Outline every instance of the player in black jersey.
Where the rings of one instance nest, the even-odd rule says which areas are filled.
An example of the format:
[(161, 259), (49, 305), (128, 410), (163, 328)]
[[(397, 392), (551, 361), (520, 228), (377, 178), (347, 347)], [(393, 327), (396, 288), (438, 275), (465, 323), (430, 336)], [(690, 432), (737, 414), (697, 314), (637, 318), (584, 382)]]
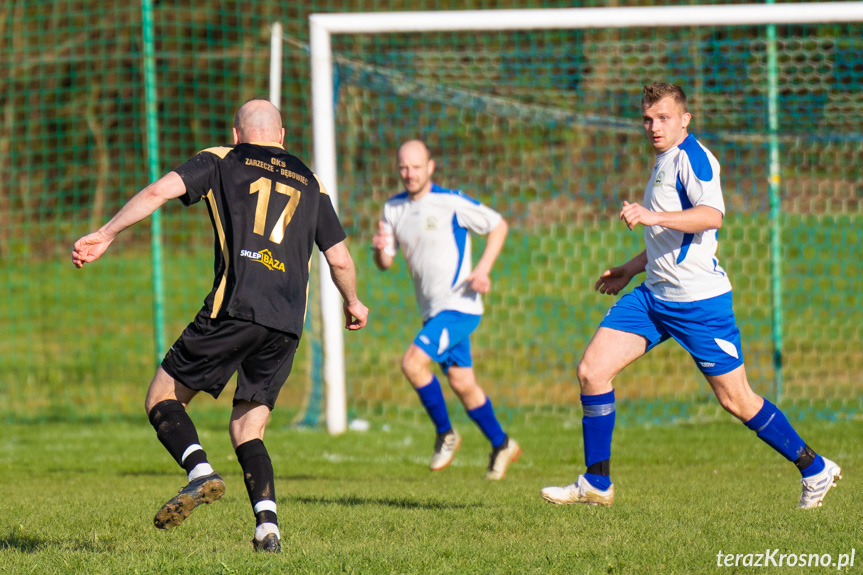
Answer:
[(368, 310), (357, 297), (355, 267), (344, 242), (346, 237), (325, 188), (310, 169), (283, 149), (284, 132), (279, 111), (266, 100), (254, 99), (244, 104), (236, 114), (233, 131), (234, 146), (208, 148), (137, 193), (105, 226), (75, 242), (72, 259), (78, 269), (100, 257), (121, 231), (149, 216), (170, 199), (178, 198), (186, 207), (205, 199), (215, 234), (214, 284), (200, 311), (166, 355), (150, 385), (144, 405), (159, 440), (188, 474), (189, 484), (160, 509), (154, 520), (156, 527), (166, 529), (180, 524), (197, 505), (218, 500), (224, 493), (225, 483), (210, 465), (185, 406), (201, 390), (217, 398), (233, 374), (238, 373), (229, 431), (243, 474), (257, 523), (253, 543), (255, 550), (280, 552), (280, 539), (276, 511), (273, 468), (263, 441), (264, 431), (279, 392), (289, 374), (304, 322), (310, 261), (314, 245), (322, 251), (329, 264), (333, 280), (343, 298), (347, 330), (358, 330), (366, 325)]

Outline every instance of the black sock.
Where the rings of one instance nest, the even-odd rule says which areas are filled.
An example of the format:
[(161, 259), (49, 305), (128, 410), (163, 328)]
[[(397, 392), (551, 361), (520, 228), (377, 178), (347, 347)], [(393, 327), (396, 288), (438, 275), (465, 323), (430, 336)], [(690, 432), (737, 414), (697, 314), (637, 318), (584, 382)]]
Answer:
[[(278, 524), (275, 507), (274, 474), (270, 457), (262, 440), (254, 439), (238, 446), (235, 451), (243, 471), (245, 483), (252, 507), (255, 512), (256, 524), (269, 523)], [(268, 509), (255, 509), (261, 507), (268, 507)]]
[(591, 474), (603, 476), (610, 476), (610, 460), (602, 460), (604, 461), (597, 462), (593, 464), (588, 467), (586, 473)]
[(807, 445), (805, 445), (804, 449), (798, 459), (793, 462), (801, 472), (812, 464), (817, 456), (817, 454)]
[[(149, 419), (157, 434), (158, 439), (177, 462), (188, 474), (198, 464), (207, 462), (206, 454), (200, 446), (196, 430), (182, 403), (176, 400), (165, 400), (154, 406), (149, 414)], [(190, 446), (198, 446), (191, 453), (186, 453)]]

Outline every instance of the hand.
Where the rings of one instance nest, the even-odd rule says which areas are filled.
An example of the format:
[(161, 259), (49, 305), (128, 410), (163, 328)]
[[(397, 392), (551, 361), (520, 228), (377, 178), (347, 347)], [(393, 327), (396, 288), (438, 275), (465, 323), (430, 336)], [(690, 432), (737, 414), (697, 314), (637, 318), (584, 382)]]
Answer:
[(616, 295), (627, 286), (633, 276), (625, 266), (617, 266), (605, 271), (600, 277), (595, 284), (594, 289), (602, 294), (609, 295)]
[(392, 239), (392, 235), (388, 229), (387, 225), (382, 221), (378, 221), (378, 229), (372, 239), (372, 247), (378, 250), (382, 250), (391, 245)]
[(361, 301), (357, 300), (351, 303), (345, 302), (343, 304), (343, 309), (345, 316), (345, 328), (352, 331), (359, 330), (366, 326), (369, 310)]
[(72, 261), (76, 268), (82, 268), (84, 264), (92, 262), (99, 258), (107, 249), (114, 239), (109, 237), (101, 230), (82, 237), (75, 242), (72, 253)]
[(631, 230), (639, 223), (646, 226), (658, 225), (659, 219), (658, 215), (654, 212), (645, 208), (637, 203), (631, 204), (624, 200), (623, 206), (620, 212), (619, 219), (625, 222), (629, 229)]
[(491, 280), (489, 274), (479, 270), (475, 269), (466, 277), (465, 281), (473, 290), (481, 294), (485, 294), (489, 292), (491, 287)]

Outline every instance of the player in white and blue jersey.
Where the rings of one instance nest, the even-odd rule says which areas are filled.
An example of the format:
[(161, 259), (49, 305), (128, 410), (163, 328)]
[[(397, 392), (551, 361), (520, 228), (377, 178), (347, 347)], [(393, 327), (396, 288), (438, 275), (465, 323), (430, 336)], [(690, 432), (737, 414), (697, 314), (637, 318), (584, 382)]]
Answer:
[[(393, 264), (396, 253), (401, 248), (414, 282), (416, 298), (422, 315), (423, 327), (402, 358), (401, 369), (418, 394), (437, 431), (434, 453), (429, 466), (433, 472), (449, 466), (462, 440), (451, 424), (440, 383), (431, 370), (432, 361), (437, 362), (470, 417), (490, 441), (492, 450), (486, 478), (494, 480), (503, 479), (509, 466), (521, 453), (520, 446), (503, 431), (489, 399), (475, 379), (470, 346), (470, 335), (479, 325), (483, 309), (481, 294), (487, 293), (491, 288), (490, 272), (505, 242), (508, 226), (500, 214), (459, 192), (442, 188), (431, 182), (435, 164), (425, 144), (417, 139), (403, 143), (398, 151), (398, 169), (406, 190), (385, 202), (378, 230), (373, 237), (374, 261), (379, 269), (386, 270)], [(476, 266), (472, 265), (470, 231), (488, 236), (486, 247)]]
[(643, 224), (646, 249), (627, 263), (604, 272), (594, 286), (600, 293), (616, 295), (638, 274), (647, 271), (645, 282), (621, 298), (608, 312), (586, 350), (577, 370), (583, 408), (583, 432), (586, 472), (571, 486), (543, 488), (542, 497), (556, 504), (580, 503), (610, 506), (614, 499), (614, 488), (609, 473), (612, 435), (615, 418), (615, 401), (612, 379), (626, 367), (661, 342), (673, 338), (688, 351), (712, 388), (723, 408), (746, 424), (757, 436), (797, 466), (802, 475), (801, 509), (819, 507), (826, 493), (842, 475), (839, 465), (817, 454), (801, 439), (779, 408), (753, 392), (746, 376), (740, 339), (732, 307), (732, 287), (716, 257), (717, 235), (725, 214), (717, 159), (687, 129), (690, 119), (683, 89), (670, 83), (655, 83), (644, 87), (642, 102), (643, 125), (657, 158), (645, 190), (643, 204), (625, 202), (619, 216), (631, 230)]

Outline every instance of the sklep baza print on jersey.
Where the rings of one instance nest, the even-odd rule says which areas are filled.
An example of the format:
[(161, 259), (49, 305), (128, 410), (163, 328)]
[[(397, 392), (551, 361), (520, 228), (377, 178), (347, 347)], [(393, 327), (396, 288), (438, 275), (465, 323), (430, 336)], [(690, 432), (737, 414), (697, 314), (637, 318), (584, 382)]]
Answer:
[(263, 264), (270, 270), (278, 270), (285, 273), (284, 263), (274, 259), (269, 249), (265, 249), (258, 252), (247, 250), (241, 250), (240, 255), (242, 257), (246, 257)]

